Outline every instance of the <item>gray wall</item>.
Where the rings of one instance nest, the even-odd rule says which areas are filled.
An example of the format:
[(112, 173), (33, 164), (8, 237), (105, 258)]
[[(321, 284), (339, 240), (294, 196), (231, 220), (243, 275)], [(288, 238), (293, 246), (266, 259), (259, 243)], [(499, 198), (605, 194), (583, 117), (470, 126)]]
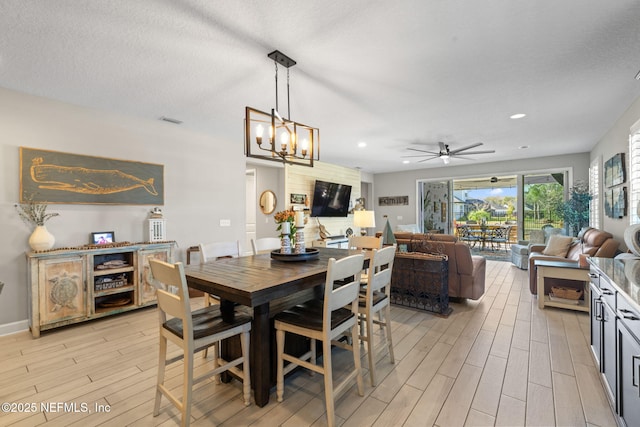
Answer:
[[(167, 237), (178, 242), (177, 259), (184, 260), (185, 249), (202, 241), (244, 239), (245, 221), (244, 199), (245, 187), (242, 127), (232, 136), (198, 134), (187, 131), (178, 126), (155, 120), (137, 119), (84, 108), (32, 96), (0, 88), (1, 181), (0, 190), (0, 282), (6, 283), (0, 298), (0, 335), (25, 328), (28, 314), (25, 251), (29, 250), (27, 242), (31, 229), (21, 222), (14, 208), (19, 196), (19, 147), (24, 146), (87, 155), (163, 164), (165, 176), (165, 203), (162, 207), (167, 224)], [(50, 211), (61, 213), (46, 224), (56, 239), (56, 247), (87, 244), (90, 231), (114, 230), (118, 240), (136, 242), (143, 241), (145, 221), (152, 206), (60, 205), (50, 205)], [(220, 219), (231, 219), (231, 227), (219, 227)]]
[(258, 208), (256, 215), (256, 238), (273, 237), (278, 237), (279, 235), (276, 229), (276, 224), (274, 220), (274, 214), (285, 209), (289, 206), (289, 201), (285, 200), (284, 187), (284, 168), (271, 167), (255, 165), (248, 165), (247, 168), (256, 168), (257, 196), (259, 198), (263, 191), (272, 190), (275, 194), (277, 199), (276, 208), (273, 213), (266, 215)]
[[(591, 161), (599, 159), (601, 170), (603, 170), (603, 163), (617, 153), (625, 153), (626, 181), (625, 185), (629, 191), (629, 173), (630, 169), (629, 148), (629, 138), (630, 128), (636, 121), (640, 120), (640, 98), (638, 98), (625, 112), (599, 142), (594, 148), (591, 153)], [(612, 233), (620, 243), (620, 249), (626, 251), (627, 247), (624, 242), (623, 238), (625, 229), (629, 226), (630, 218), (628, 214), (624, 217), (620, 219), (615, 219), (606, 217), (603, 205), (603, 198), (601, 198), (601, 206), (600, 210), (603, 221), (603, 229)], [(627, 211), (636, 209), (636, 206), (628, 206)]]

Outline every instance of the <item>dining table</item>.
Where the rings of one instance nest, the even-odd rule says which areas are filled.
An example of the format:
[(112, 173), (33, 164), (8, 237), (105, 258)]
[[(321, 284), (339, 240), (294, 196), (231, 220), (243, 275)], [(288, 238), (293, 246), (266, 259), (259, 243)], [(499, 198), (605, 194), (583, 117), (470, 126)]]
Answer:
[[(251, 384), (254, 391), (255, 403), (261, 407), (268, 403), (271, 388), (275, 385), (276, 363), (275, 334), (272, 316), (299, 303), (314, 298), (322, 298), (329, 258), (339, 259), (362, 251), (345, 249), (323, 248), (314, 248), (310, 251), (319, 251), (316, 258), (302, 261), (283, 257), (272, 258), (271, 253), (231, 258), (224, 258), (205, 263), (185, 266), (187, 286), (219, 297), (221, 313), (224, 318), (232, 317), (238, 305), (246, 307), (253, 312), (250, 348), (250, 356)], [(222, 358), (239, 349), (230, 343), (222, 343)]]

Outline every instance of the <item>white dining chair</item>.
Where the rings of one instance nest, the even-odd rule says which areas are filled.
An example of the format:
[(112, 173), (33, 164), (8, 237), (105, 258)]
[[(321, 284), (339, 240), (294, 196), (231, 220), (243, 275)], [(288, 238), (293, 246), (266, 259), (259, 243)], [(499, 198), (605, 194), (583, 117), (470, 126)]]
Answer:
[[(221, 258), (236, 257), (240, 257), (240, 245), (239, 241), (228, 241), (224, 242), (200, 243), (199, 247), (200, 251), (201, 261), (203, 263), (211, 262)], [(214, 304), (219, 304), (219, 296), (204, 293), (204, 302), (205, 308)], [(204, 353), (204, 357), (208, 357), (208, 349), (205, 349)]]
[[(231, 371), (243, 381), (243, 397), (245, 405), (249, 405), (251, 392), (249, 358), (251, 321), (252, 317), (241, 313), (235, 313), (232, 321), (223, 321), (219, 306), (209, 306), (192, 312), (184, 270), (182, 263), (171, 264), (151, 258), (149, 264), (153, 277), (168, 289), (178, 289), (175, 294), (159, 288), (157, 292), (159, 320), (159, 338), (160, 336), (158, 370), (153, 417), (159, 415), (162, 394), (181, 411), (181, 426), (190, 425), (192, 391), (193, 385), (212, 376), (217, 376), (224, 371)], [(165, 383), (166, 366), (183, 359), (183, 375), (182, 400), (170, 392), (174, 385)], [(194, 353), (212, 346), (216, 349), (213, 364), (213, 369), (194, 378)], [(217, 349), (220, 341), (237, 335), (240, 335), (241, 356), (230, 362), (219, 358)], [(167, 360), (168, 340), (177, 345), (183, 350), (180, 355)], [(242, 369), (237, 367), (242, 363)]]
[(251, 242), (254, 256), (260, 254), (258, 253), (268, 252), (276, 249), (280, 249), (281, 245), (280, 239), (276, 237), (264, 237), (266, 238), (251, 239)]
[[(360, 326), (360, 340), (367, 343), (368, 360), (371, 385), (376, 386), (375, 366), (376, 352), (374, 348), (373, 324), (377, 324), (386, 331), (385, 336), (390, 362), (395, 363), (391, 331), (390, 294), (392, 271), (396, 250), (395, 246), (389, 246), (379, 250), (374, 249), (370, 261), (370, 272), (365, 290), (361, 292), (358, 309)], [(372, 319), (375, 312), (379, 315), (377, 320)]]
[[(276, 315), (274, 321), (276, 332), (277, 356), (276, 396), (279, 402), (283, 402), (284, 392), (284, 375), (296, 367), (300, 366), (324, 375), (325, 400), (328, 425), (335, 426), (335, 397), (350, 387), (355, 377), (359, 396), (364, 396), (359, 347), (359, 342), (355, 342), (351, 345), (339, 340), (345, 333), (350, 333), (353, 338), (358, 336), (357, 323), (360, 276), (365, 255), (357, 254), (337, 260), (332, 257), (328, 263), (323, 300), (315, 299), (286, 310)], [(332, 365), (332, 344), (353, 352), (354, 369), (334, 387)], [(287, 332), (310, 338), (310, 350), (300, 357), (285, 353), (285, 340)], [(316, 340), (322, 341), (323, 365), (316, 365)], [(284, 361), (290, 362), (285, 368)]]

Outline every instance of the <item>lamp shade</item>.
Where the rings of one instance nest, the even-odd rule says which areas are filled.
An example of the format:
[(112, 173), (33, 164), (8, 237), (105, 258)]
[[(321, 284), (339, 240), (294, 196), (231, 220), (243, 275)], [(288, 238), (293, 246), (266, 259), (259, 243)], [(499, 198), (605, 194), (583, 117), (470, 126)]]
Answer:
[(368, 228), (376, 226), (375, 221), (375, 215), (374, 211), (360, 210), (358, 211), (354, 211), (354, 226), (362, 228)]

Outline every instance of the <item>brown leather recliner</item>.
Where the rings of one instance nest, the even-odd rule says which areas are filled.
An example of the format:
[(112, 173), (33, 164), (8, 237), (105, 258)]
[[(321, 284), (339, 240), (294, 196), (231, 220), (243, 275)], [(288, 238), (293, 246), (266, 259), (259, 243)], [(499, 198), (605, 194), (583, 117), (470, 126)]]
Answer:
[[(537, 277), (536, 260), (564, 261), (579, 261), (579, 254), (584, 253), (594, 257), (612, 258), (617, 254), (619, 244), (610, 233), (593, 228), (585, 228), (579, 234), (575, 241), (570, 247), (565, 257), (549, 255), (545, 255), (541, 252), (545, 249), (545, 245), (531, 245), (529, 259), (529, 280), (530, 290), (532, 294), (537, 294)], [(574, 281), (558, 279), (548, 279), (545, 283), (545, 295), (549, 292), (551, 286), (557, 284), (566, 285)]]

